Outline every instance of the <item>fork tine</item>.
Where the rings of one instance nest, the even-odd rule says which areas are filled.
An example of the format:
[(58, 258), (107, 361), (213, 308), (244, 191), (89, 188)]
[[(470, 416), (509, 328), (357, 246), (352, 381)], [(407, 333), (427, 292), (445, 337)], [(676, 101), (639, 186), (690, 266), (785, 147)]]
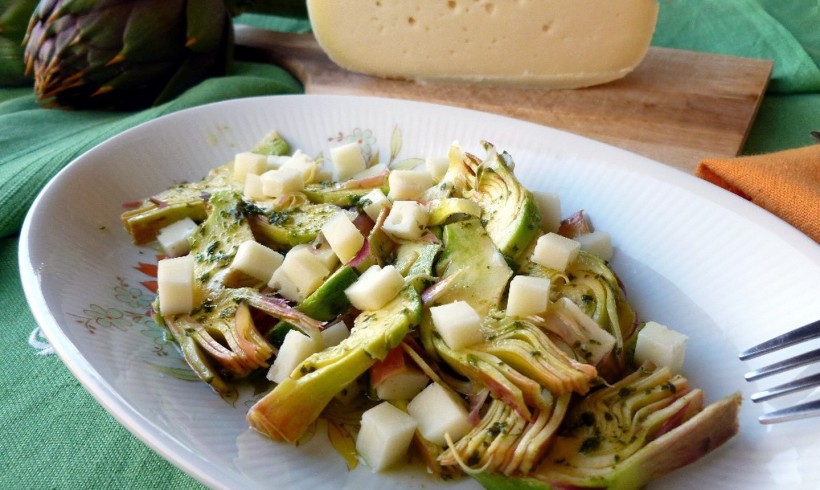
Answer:
[(820, 373), (802, 378), (756, 393), (751, 396), (751, 400), (756, 403), (774, 398), (780, 396), (792, 393), (810, 388), (820, 386)]
[(813, 322), (776, 337), (752, 347), (744, 351), (739, 354), (739, 359), (743, 361), (771, 352), (820, 336), (820, 319)]
[(754, 381), (764, 377), (809, 364), (816, 361), (820, 360), (820, 348), (798, 355), (746, 373), (745, 378), (748, 381)]
[(765, 414), (759, 417), (759, 422), (763, 424), (771, 424), (820, 416), (820, 400), (813, 401), (774, 411)]

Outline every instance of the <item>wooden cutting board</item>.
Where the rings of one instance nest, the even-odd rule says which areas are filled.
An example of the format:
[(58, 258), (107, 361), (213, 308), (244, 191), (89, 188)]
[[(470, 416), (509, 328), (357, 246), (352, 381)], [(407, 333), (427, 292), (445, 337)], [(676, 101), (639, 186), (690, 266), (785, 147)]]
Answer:
[(511, 116), (590, 137), (643, 155), (691, 173), (702, 158), (736, 156), (742, 148), (769, 81), (773, 63), (768, 61), (652, 47), (641, 65), (626, 78), (603, 85), (575, 90), (549, 90), (533, 88), (495, 87), (454, 83), (418, 83), (410, 81), (384, 79), (357, 74), (338, 67), (323, 52), (311, 34), (280, 33), (243, 26), (236, 26), (237, 58), (272, 62), (286, 69), (305, 85), (305, 93), (383, 96), (453, 105)]

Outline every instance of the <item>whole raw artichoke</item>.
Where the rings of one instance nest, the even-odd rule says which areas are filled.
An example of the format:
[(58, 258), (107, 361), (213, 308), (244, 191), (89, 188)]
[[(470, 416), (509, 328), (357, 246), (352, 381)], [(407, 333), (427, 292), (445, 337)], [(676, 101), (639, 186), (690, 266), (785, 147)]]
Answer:
[(75, 108), (136, 109), (158, 104), (174, 97), (207, 77), (224, 73), (232, 55), (233, 39), (232, 15), (222, 0), (41, 0), (31, 18), (26, 37), (25, 60), (28, 71), (33, 71), (36, 93), (40, 99)]

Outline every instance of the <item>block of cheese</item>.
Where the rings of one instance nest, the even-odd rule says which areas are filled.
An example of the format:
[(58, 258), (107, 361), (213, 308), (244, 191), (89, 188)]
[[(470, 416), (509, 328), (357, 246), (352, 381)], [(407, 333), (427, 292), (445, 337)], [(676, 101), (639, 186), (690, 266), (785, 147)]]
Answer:
[(405, 2), (364, 0), (308, 0), (307, 5), (313, 32), (320, 46), (337, 65), (352, 71), (380, 77), (431, 81), (446, 80), (500, 84), (514, 84), (547, 88), (575, 88), (596, 85), (624, 77), (643, 60), (654, 32), (659, 8), (657, 0), (455, 0), (431, 2), (409, 1)]

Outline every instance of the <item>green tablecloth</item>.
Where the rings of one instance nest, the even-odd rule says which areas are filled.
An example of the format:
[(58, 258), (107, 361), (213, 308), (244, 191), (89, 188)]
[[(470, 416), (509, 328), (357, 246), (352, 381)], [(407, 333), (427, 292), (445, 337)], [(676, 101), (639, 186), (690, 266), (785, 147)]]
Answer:
[[(49, 178), (70, 160), (98, 142), (136, 124), (176, 110), (216, 100), (254, 95), (297, 92), (301, 89), (290, 76), (272, 66), (239, 63), (230, 76), (207, 81), (164, 106), (134, 114), (68, 112), (39, 109), (29, 88), (0, 89), (0, 337), (4, 344), (0, 364), (0, 488), (197, 488), (201, 485), (170, 464), (130, 434), (96, 403), (36, 334), (36, 324), (26, 304), (20, 282), (17, 260), (19, 226), (32, 199)], [(820, 128), (820, 4), (817, 0), (660, 0), (661, 13), (653, 45), (775, 60), (773, 78), (744, 152), (759, 153), (812, 144), (809, 132)], [(250, 16), (242, 19), (252, 24), (291, 29), (305, 29), (306, 23)]]

